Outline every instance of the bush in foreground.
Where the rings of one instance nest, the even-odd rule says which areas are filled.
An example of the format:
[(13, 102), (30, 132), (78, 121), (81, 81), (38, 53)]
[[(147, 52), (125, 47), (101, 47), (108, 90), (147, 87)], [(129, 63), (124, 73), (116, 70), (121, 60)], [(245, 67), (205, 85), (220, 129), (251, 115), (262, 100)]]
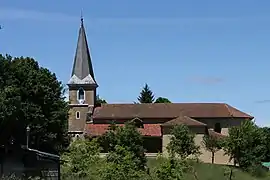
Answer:
[(62, 159), (64, 162), (61, 168), (61, 174), (63, 178), (72, 176), (73, 178), (93, 177), (97, 176), (97, 171), (102, 164), (102, 160), (99, 153), (100, 152), (100, 148), (98, 144), (95, 139), (94, 139), (90, 141), (88, 140), (77, 140), (71, 143), (71, 144), (66, 153), (62, 155)]

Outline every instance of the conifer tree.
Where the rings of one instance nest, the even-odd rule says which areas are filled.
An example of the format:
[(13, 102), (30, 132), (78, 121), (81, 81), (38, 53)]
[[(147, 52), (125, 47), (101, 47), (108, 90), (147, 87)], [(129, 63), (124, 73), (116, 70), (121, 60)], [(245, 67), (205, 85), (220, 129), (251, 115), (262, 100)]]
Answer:
[(145, 84), (145, 85), (140, 93), (140, 96), (136, 99), (138, 99), (139, 103), (153, 103), (155, 99), (154, 96), (154, 94), (153, 93), (148, 85), (149, 84)]

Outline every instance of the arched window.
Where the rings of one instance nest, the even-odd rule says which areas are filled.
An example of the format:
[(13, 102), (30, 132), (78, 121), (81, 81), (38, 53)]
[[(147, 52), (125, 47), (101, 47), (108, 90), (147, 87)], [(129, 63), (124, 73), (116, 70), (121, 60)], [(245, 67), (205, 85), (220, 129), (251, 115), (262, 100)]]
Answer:
[(80, 112), (78, 110), (76, 113), (76, 119), (80, 119)]
[(134, 125), (138, 128), (143, 128), (144, 127), (143, 124), (142, 120), (138, 118), (134, 118), (131, 122), (135, 124)]
[(214, 129), (215, 132), (220, 133), (221, 133), (221, 124), (220, 123), (216, 123)]
[(80, 88), (78, 91), (78, 100), (85, 100), (85, 93), (83, 89), (84, 88)]

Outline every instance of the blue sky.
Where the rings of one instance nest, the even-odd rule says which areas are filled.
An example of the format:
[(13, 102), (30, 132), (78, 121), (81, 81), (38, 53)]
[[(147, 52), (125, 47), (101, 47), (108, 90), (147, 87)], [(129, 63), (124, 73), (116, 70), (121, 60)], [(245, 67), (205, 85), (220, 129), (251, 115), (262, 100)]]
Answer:
[(172, 102), (225, 102), (256, 117), (256, 122), (261, 125), (270, 125), (270, 83), (269, 78), (270, 72), (270, 1), (246, 0), (229, 0), (225, 1), (203, 0), (172, 0), (168, 1), (158, 0), (113, 0), (83, 0), (79, 1), (67, 0), (48, 0), (44, 1), (28, 0), (0, 0), (0, 24), (4, 27), (0, 32), (0, 53), (7, 53), (13, 56), (29, 56), (35, 58), (39, 63), (57, 74), (58, 78), (65, 84), (70, 77), (80, 22), (80, 14), (82, 9), (96, 77), (99, 84), (98, 93), (110, 103), (131, 103), (136, 100), (143, 85), (147, 82), (156, 95), (169, 98)]

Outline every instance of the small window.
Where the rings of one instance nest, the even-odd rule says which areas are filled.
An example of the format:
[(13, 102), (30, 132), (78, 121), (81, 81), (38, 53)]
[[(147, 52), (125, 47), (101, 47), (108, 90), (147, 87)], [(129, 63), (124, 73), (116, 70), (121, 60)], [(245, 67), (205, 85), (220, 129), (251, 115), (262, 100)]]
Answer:
[(220, 123), (216, 123), (214, 129), (215, 132), (220, 133), (221, 133), (221, 124)]
[(78, 91), (78, 100), (84, 100), (85, 98), (85, 93), (83, 89), (81, 87)]
[(78, 110), (76, 113), (76, 119), (80, 119), (80, 112)]

